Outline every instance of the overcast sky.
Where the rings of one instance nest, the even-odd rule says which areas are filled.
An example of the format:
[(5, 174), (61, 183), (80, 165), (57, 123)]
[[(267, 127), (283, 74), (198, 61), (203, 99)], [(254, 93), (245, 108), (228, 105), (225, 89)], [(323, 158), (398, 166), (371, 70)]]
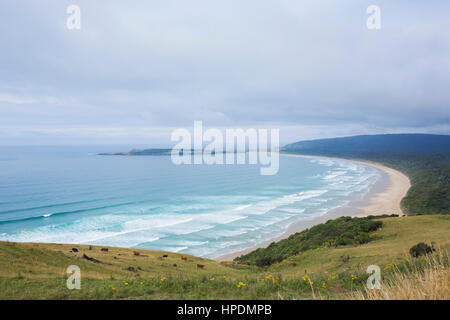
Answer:
[[(172, 129), (192, 126), (194, 120), (202, 120), (207, 127), (280, 128), (282, 144), (305, 139), (373, 133), (414, 132), (450, 133), (450, 1), (383, 1), (223, 0), (148, 0), (144, 1), (98, 0), (44, 0), (36, 1), (2, 0), (0, 4), (0, 145), (57, 144), (134, 144), (153, 146), (171, 145), (170, 136)], [(81, 30), (69, 30), (66, 26), (67, 6), (77, 4), (81, 10)], [(381, 7), (381, 30), (368, 30), (366, 9), (371, 3)]]

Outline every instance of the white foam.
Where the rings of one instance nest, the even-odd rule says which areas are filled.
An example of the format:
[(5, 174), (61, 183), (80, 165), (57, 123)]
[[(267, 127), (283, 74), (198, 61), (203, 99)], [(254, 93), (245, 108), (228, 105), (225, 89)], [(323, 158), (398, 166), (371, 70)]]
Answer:
[(190, 222), (194, 219), (192, 217), (182, 218), (171, 216), (169, 215), (164, 217), (160, 215), (157, 217), (151, 215), (147, 217), (129, 221), (123, 222), (123, 228), (128, 232), (132, 232), (151, 229), (158, 228), (166, 228), (180, 224), (184, 224), (185, 223)]
[(247, 210), (246, 213), (250, 215), (262, 215), (270, 211), (279, 207), (289, 205), (298, 202), (306, 200), (312, 198), (319, 197), (329, 191), (327, 190), (308, 190), (310, 191), (305, 191), (293, 194), (283, 196), (275, 199), (264, 201), (257, 203), (252, 206), (252, 210)]
[(251, 206), (251, 204), (247, 204), (249, 205), (243, 205), (238, 207), (233, 210), (237, 211), (241, 211)]
[(304, 209), (288, 208), (284, 208), (280, 210), (290, 213), (299, 214), (304, 212), (306, 210)]
[(349, 172), (347, 171), (332, 171), (331, 174), (327, 175), (322, 178), (325, 180), (330, 180), (345, 174)]
[(315, 163), (329, 167), (334, 165), (335, 163), (336, 162), (330, 159), (326, 159), (316, 158), (318, 159), (314, 159), (310, 160), (311, 163)]

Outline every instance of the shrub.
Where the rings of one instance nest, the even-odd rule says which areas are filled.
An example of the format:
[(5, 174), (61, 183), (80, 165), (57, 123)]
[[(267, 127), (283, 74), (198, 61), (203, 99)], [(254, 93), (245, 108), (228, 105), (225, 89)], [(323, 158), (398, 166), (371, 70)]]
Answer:
[(419, 243), (410, 248), (409, 252), (412, 257), (417, 258), (420, 256), (422, 256), (433, 252), (434, 250), (432, 247), (422, 242), (420, 243)]
[(273, 242), (266, 248), (261, 248), (236, 258), (235, 261), (265, 267), (299, 253), (325, 246), (340, 246), (356, 244), (363, 244), (373, 240), (370, 233), (382, 227), (382, 221), (373, 221), (373, 218), (361, 218), (341, 217), (337, 219), (327, 221), (326, 223), (317, 225), (298, 233), (292, 235), (285, 239), (278, 242)]
[(256, 262), (255, 264), (259, 267), (263, 267), (270, 266), (270, 265), (283, 260), (283, 257), (276, 257), (264, 256), (266, 257), (259, 258)]

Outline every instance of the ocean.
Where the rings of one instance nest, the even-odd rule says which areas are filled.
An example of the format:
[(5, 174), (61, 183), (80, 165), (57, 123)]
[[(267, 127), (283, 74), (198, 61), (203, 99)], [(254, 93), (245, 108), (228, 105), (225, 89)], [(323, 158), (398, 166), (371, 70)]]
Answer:
[(114, 146), (78, 147), (0, 147), (0, 240), (23, 242), (73, 243), (153, 249), (184, 253), (213, 258), (256, 246), (265, 241), (282, 235), (292, 223), (323, 215), (332, 210), (362, 199), (381, 177), (382, 173), (376, 168), (353, 162), (333, 159), (281, 156), (278, 174), (271, 176), (259, 175), (259, 165), (173, 165), (170, 156), (99, 156), (99, 152), (126, 151), (131, 148)]

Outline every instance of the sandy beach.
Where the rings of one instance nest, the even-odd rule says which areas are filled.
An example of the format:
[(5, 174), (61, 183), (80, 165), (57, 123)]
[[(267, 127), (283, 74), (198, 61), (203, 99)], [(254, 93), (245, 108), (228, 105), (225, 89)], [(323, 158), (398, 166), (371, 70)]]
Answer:
[(404, 174), (398, 171), (380, 164), (369, 162), (361, 162), (363, 163), (377, 168), (383, 171), (388, 175), (390, 183), (385, 189), (380, 192), (375, 193), (369, 200), (369, 204), (358, 208), (364, 212), (353, 215), (359, 217), (371, 215), (396, 214), (404, 214), (401, 207), (401, 201), (406, 195), (411, 185), (409, 178)]
[(408, 191), (411, 185), (408, 177), (404, 174), (398, 171), (375, 162), (318, 156), (287, 154), (281, 156), (337, 159), (337, 160), (354, 162), (374, 167), (378, 169), (382, 174), (381, 178), (371, 189), (367, 194), (362, 201), (355, 201), (346, 206), (333, 210), (322, 216), (296, 222), (289, 226), (285, 233), (278, 237), (262, 243), (258, 246), (218, 257), (214, 260), (230, 260), (261, 247), (266, 247), (272, 242), (284, 239), (295, 233), (318, 224), (343, 216), (362, 217), (370, 215), (397, 214), (402, 215), (404, 214), (401, 208), (401, 201)]

